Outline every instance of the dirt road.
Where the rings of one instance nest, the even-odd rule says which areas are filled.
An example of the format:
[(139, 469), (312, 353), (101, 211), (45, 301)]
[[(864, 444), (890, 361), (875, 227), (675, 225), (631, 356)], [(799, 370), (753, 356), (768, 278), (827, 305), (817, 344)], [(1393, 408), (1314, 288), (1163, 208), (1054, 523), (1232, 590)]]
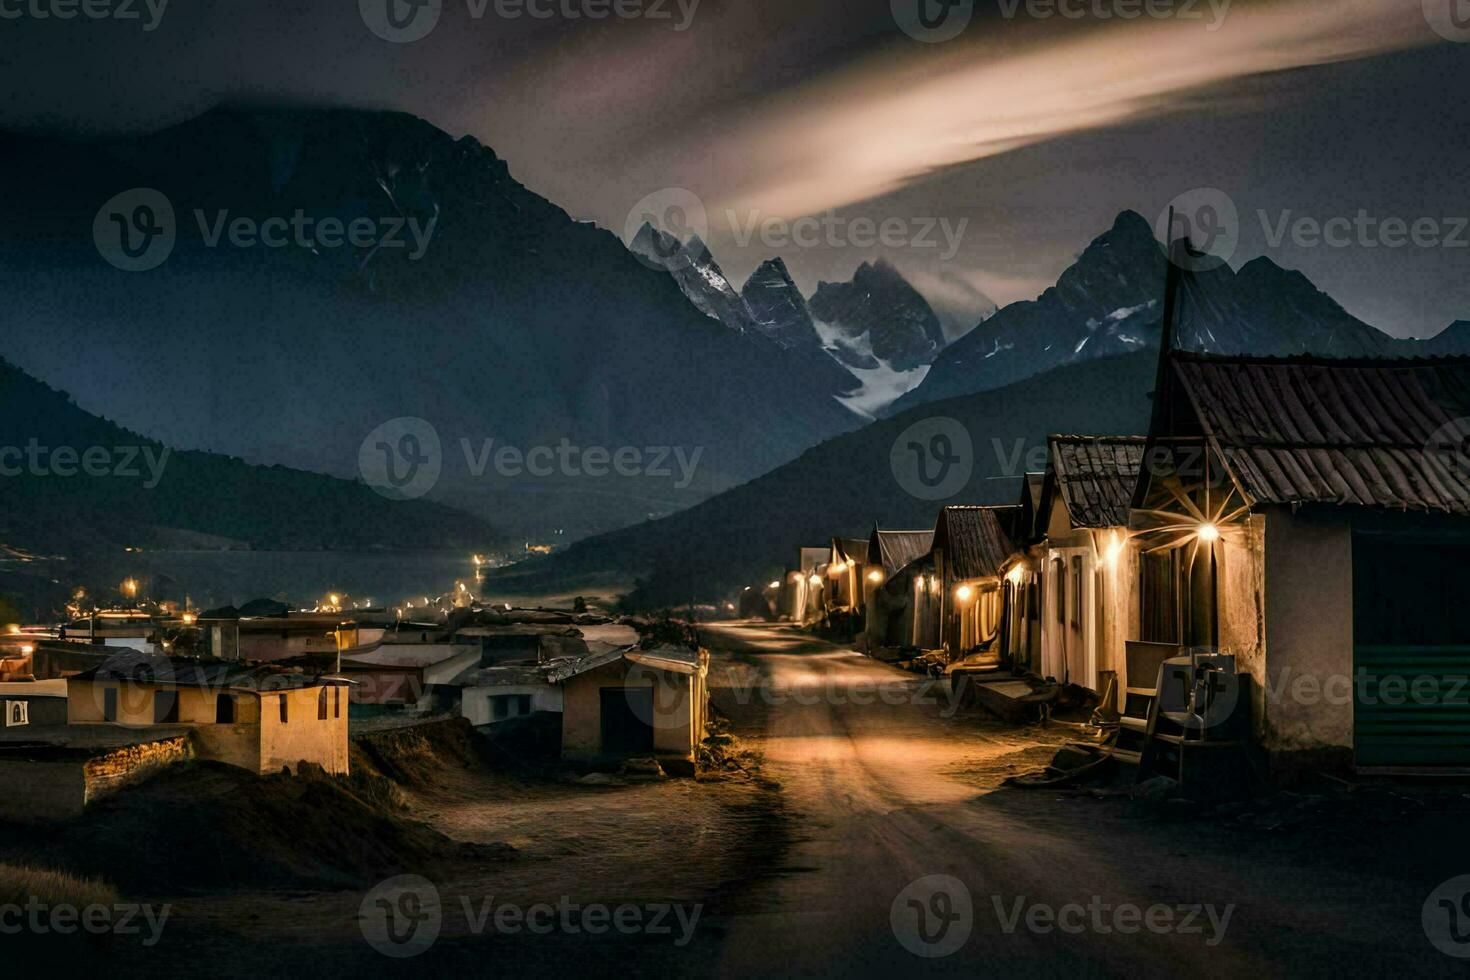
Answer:
[(878, 976), (912, 972), (1004, 976), (1176, 975), (1245, 976), (1450, 973), (1462, 964), (1432, 948), (1420, 923), (1422, 905), (1436, 883), (1470, 869), (1449, 825), (1436, 848), (1432, 819), (1420, 829), (1430, 840), (1406, 847), (1402, 827), (1384, 827), (1359, 841), (1249, 835), (1208, 820), (1162, 821), (1128, 802), (997, 788), (996, 775), (1021, 747), (1014, 734), (947, 718), (946, 691), (930, 691), (928, 682), (780, 627), (737, 625), (708, 628), (705, 639), (716, 652), (714, 698), (765, 751), (767, 776), (779, 781), (798, 836), (781, 873), (753, 892), (729, 924), (718, 967), (724, 976)]

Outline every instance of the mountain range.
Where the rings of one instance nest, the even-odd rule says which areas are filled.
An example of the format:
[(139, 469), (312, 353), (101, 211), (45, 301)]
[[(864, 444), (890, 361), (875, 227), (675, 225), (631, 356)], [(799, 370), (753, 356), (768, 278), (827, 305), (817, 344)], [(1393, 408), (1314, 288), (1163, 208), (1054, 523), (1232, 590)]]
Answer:
[(850, 282), (820, 282), (810, 300), (801, 294), (781, 257), (766, 260), (737, 292), (706, 244), (696, 235), (685, 242), (645, 221), (629, 244), (629, 249), (652, 266), (667, 272), (697, 309), (739, 334), (760, 333), (778, 344), (792, 361), (808, 369), (811, 384), (831, 393), (861, 414), (880, 408), (916, 381), (949, 341), (938, 315), (916, 288), (886, 259), (860, 264)]
[[(1006, 306), (940, 353), (920, 385), (896, 400), (886, 411), (894, 415), (920, 404), (1008, 385), (1053, 367), (1156, 347), (1167, 258), (1147, 221), (1135, 212), (1124, 211), (1039, 298)], [(1470, 330), (1460, 325), (1426, 341), (1396, 339), (1352, 316), (1299, 272), (1285, 269), (1263, 256), (1249, 261), (1239, 269), (1198, 256), (1183, 280), (1176, 344), (1182, 348), (1219, 353), (1289, 354), (1312, 353), (1324, 356), (1412, 356), (1470, 352)]]
[[(8, 178), (0, 184), (0, 286), (7, 296), (3, 353), (26, 372), (74, 394), (80, 405), (167, 444), (354, 478), (363, 439), (385, 422), (406, 416), (430, 421), (443, 444), (443, 472), (433, 497), (487, 517), (513, 533), (583, 535), (666, 514), (754, 477), (863, 420), (832, 396), (847, 379), (834, 363), (829, 383), (814, 383), (813, 368), (758, 330), (734, 331), (695, 310), (670, 277), (638, 260), (614, 234), (572, 217), (517, 182), (492, 150), (406, 115), (351, 109), (219, 109), (154, 135), (83, 142), (29, 133), (0, 134)], [(678, 447), (700, 461), (689, 482), (645, 471), (506, 473), (483, 450), (557, 448), (565, 445), (612, 454), (632, 449), (651, 459)], [(127, 272), (106, 262), (97, 245), (121, 225), (134, 243), (174, 239), (161, 267)], [(359, 242), (342, 232), (361, 225), (368, 232)]]

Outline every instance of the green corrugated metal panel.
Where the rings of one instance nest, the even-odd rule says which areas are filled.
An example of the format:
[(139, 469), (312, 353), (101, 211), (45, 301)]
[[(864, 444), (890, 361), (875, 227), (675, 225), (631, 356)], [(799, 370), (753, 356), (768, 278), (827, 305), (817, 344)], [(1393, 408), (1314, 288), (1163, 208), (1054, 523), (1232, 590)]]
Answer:
[(1354, 704), (1355, 751), (1357, 764), (1363, 767), (1470, 767), (1470, 645), (1440, 646), (1360, 646), (1355, 648), (1353, 689)]

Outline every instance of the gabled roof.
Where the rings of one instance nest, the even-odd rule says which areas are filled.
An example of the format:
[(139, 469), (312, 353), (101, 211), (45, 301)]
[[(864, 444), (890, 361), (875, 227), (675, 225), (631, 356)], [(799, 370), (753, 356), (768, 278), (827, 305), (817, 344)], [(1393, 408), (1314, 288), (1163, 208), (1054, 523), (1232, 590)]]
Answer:
[(834, 537), (831, 541), (831, 548), (832, 560), (852, 563), (865, 564), (869, 561), (868, 550), (869, 541), (863, 539), (851, 539)]
[(1052, 492), (1060, 496), (1074, 528), (1098, 528), (1128, 526), (1129, 512), (1144, 457), (1147, 440), (1145, 436), (1078, 436), (1054, 435), (1049, 438), (1050, 471), (1048, 475), (1048, 502)]
[(933, 548), (944, 548), (946, 561), (952, 574), (959, 580), (999, 577), (1006, 562), (1015, 552), (1011, 537), (1021, 507), (950, 506), (943, 509), (936, 524)]
[(1470, 514), (1470, 456), (1465, 449), (1470, 424), (1470, 359), (1336, 360), (1303, 357), (1289, 358), (1221, 357), (1173, 351), (1170, 356), (1176, 380), (1210, 444), (1252, 503), (1327, 503)]
[(933, 545), (934, 530), (906, 531), (886, 531), (876, 528), (869, 543), (869, 560), (879, 564), (890, 575), (928, 553)]

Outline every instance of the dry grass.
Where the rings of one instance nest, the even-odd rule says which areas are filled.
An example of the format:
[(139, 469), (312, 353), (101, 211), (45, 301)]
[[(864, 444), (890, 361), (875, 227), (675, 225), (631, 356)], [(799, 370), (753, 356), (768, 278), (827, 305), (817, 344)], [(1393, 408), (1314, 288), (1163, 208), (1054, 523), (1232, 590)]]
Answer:
[(48, 905), (67, 904), (79, 907), (95, 904), (112, 905), (118, 901), (118, 895), (112, 887), (99, 879), (86, 879), (63, 872), (27, 866), (0, 864), (0, 905), (14, 904), (23, 906), (33, 898)]

